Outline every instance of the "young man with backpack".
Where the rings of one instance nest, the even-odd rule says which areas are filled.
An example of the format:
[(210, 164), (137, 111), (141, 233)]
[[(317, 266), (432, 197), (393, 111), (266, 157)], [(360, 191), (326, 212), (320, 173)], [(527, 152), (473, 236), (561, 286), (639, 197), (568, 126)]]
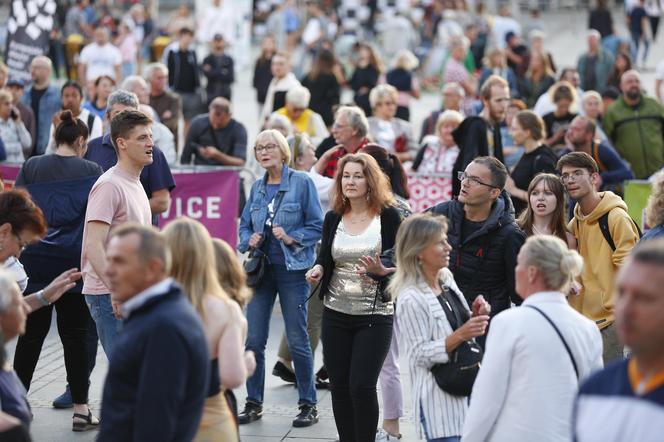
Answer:
[(603, 357), (605, 363), (622, 357), (622, 347), (618, 339), (614, 323), (615, 277), (620, 267), (640, 238), (639, 228), (627, 213), (627, 206), (622, 199), (610, 191), (598, 192), (599, 172), (597, 164), (590, 155), (584, 152), (573, 152), (563, 156), (558, 162), (557, 166), (563, 184), (570, 197), (576, 201), (574, 216), (567, 226), (578, 242), (578, 251), (584, 259), (584, 266), (581, 278), (582, 289), (577, 296), (570, 296), (568, 300), (571, 306), (590, 319), (595, 321), (601, 332), (603, 341)]

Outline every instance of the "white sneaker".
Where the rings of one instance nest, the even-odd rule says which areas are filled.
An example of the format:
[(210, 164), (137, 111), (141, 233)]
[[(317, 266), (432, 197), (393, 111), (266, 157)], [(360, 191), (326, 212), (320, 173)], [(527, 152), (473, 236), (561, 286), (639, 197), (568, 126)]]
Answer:
[(402, 435), (400, 434), (397, 436), (391, 434), (386, 431), (382, 428), (379, 428), (376, 433), (375, 442), (395, 441), (401, 439)]

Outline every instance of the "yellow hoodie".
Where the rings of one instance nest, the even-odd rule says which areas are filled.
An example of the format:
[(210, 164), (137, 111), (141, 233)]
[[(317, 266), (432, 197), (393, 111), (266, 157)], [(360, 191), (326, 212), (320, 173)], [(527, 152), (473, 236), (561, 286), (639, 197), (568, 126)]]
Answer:
[[(578, 243), (578, 250), (584, 260), (584, 265), (581, 277), (581, 283), (583, 287), (579, 295), (568, 297), (569, 304), (583, 315), (596, 322), (601, 330), (614, 322), (615, 279), (619, 268), (640, 238), (636, 227), (627, 212), (627, 206), (621, 198), (611, 192), (600, 192), (601, 200), (597, 207), (588, 215), (583, 215), (577, 202), (574, 212), (574, 217), (568, 225), (568, 229), (572, 232)], [(610, 233), (616, 247), (614, 252), (601, 232), (598, 221), (600, 217), (609, 211), (608, 222)]]

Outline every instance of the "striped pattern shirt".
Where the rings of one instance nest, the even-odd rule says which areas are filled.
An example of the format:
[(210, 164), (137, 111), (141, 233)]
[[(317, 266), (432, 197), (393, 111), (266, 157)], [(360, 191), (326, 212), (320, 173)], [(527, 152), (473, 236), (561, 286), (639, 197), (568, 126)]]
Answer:
[[(406, 351), (409, 363), (413, 411), (419, 438), (423, 437), (421, 421), (421, 413), (423, 412), (426, 425), (426, 436), (430, 439), (455, 436), (461, 436), (467, 409), (467, 398), (450, 395), (438, 387), (430, 368), (437, 363), (446, 363), (449, 359), (445, 347), (445, 340), (453, 331), (444, 311), (436, 297), (438, 296), (426, 283), (422, 283), (407, 287), (398, 294), (395, 315), (399, 329), (400, 348)], [(458, 296), (463, 305), (468, 308), (466, 301), (448, 269), (441, 271), (442, 283)]]

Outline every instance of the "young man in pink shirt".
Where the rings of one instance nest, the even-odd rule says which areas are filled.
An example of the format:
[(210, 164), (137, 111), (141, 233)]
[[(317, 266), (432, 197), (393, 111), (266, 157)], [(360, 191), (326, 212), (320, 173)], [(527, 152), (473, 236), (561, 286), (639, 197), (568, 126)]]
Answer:
[(109, 284), (105, 275), (106, 259), (106, 245), (110, 232), (119, 225), (132, 221), (147, 226), (151, 226), (151, 211), (149, 201), (139, 179), (142, 169), (153, 162), (152, 120), (143, 113), (133, 109), (123, 111), (114, 117), (111, 123), (111, 141), (118, 154), (118, 162), (101, 176), (91, 190), (86, 213), (82, 251), (83, 293), (96, 325), (97, 331), (106, 355), (110, 359), (121, 323), (118, 305), (111, 301)]

